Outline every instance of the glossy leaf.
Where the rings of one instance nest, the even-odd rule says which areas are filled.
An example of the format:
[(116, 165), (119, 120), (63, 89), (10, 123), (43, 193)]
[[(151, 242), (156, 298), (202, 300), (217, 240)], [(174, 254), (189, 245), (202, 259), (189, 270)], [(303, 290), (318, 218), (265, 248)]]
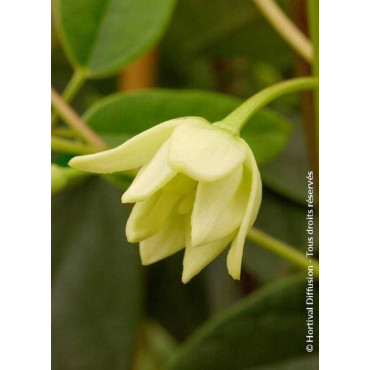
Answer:
[(110, 74), (117, 71), (125, 65), (142, 54), (159, 39), (168, 21), (172, 11), (174, 0), (56, 0), (54, 8), (58, 26), (59, 34), (69, 57), (75, 66), (85, 71), (88, 76), (95, 77)]
[(141, 284), (139, 259), (137, 247), (124, 243), (124, 227), (126, 215), (125, 207), (120, 204), (120, 193), (101, 179), (91, 179), (82, 186), (67, 192), (61, 192), (53, 198), (52, 209), (53, 226), (52, 231), (52, 345), (53, 369), (67, 370), (72, 369), (106, 370), (117, 369), (131, 369), (133, 351), (137, 341), (137, 333), (141, 310)]
[[(115, 146), (120, 144), (129, 138), (160, 123), (170, 119), (185, 116), (198, 116), (203, 117), (212, 122), (222, 119), (242, 102), (240, 99), (227, 95), (202, 91), (188, 90), (177, 91), (173, 90), (157, 89), (153, 90), (122, 94), (116, 94), (106, 98), (92, 107), (84, 116), (85, 120), (92, 128), (106, 139), (111, 145)], [(269, 109), (264, 109), (253, 116), (241, 133), (242, 137), (246, 140), (252, 149), (259, 164), (269, 162), (279, 154), (286, 144), (290, 136), (291, 126), (289, 122), (279, 114)]]
[[(243, 302), (225, 312), (220, 316), (210, 321), (200, 329), (176, 352), (170, 370), (202, 370), (206, 369), (219, 370), (231, 369), (235, 370), (256, 369), (268, 370), (285, 369), (290, 367), (281, 367), (282, 364), (296, 361), (299, 357), (307, 355), (305, 347), (305, 337), (307, 333), (307, 316), (305, 300), (305, 291), (307, 283), (304, 277), (300, 276), (281, 280), (265, 287), (245, 298)], [(319, 307), (315, 304), (314, 311)], [(316, 290), (316, 302), (318, 297)], [(315, 329), (317, 334), (317, 325)]]

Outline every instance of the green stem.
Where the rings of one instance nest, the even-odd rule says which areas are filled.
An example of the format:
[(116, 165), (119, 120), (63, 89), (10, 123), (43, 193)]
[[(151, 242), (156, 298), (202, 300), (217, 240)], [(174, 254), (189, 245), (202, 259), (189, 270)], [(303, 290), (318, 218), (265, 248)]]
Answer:
[[(74, 73), (72, 77), (62, 94), (62, 98), (67, 102), (70, 102), (75, 96), (85, 81), (85, 73), (77, 68)], [(54, 126), (57, 121), (59, 116), (57, 111), (52, 112), (51, 125)]]
[(271, 236), (256, 228), (252, 228), (248, 234), (247, 238), (263, 247), (267, 250), (302, 268), (306, 269), (311, 265), (313, 269), (313, 273), (315, 277), (319, 278), (319, 263), (315, 258), (307, 257), (302, 253), (297, 250), (293, 247)]
[(215, 123), (215, 126), (222, 128), (231, 132), (234, 134), (238, 134), (243, 127), (252, 116), (259, 110), (273, 100), (283, 95), (303, 90), (312, 89), (318, 87), (318, 79), (313, 77), (303, 77), (301, 78), (296, 78), (281, 82), (271, 86), (261, 91), (250, 98), (220, 122)]
[(85, 81), (85, 74), (82, 70), (76, 69), (71, 79), (65, 89), (62, 95), (63, 99), (68, 102), (72, 101), (76, 94), (82, 86)]
[(53, 151), (72, 154), (89, 154), (94, 153), (98, 150), (95, 146), (83, 144), (78, 142), (76, 142), (69, 140), (64, 139), (59, 137), (51, 136), (51, 148)]
[(309, 63), (311, 63), (313, 58), (313, 49), (312, 45), (310, 41), (285, 14), (276, 3), (272, 0), (254, 0), (255, 5), (259, 8), (260, 11), (271, 25), (288, 44), (304, 59)]
[(76, 139), (76, 137), (81, 138), (78, 133), (76, 131), (66, 127), (57, 127), (57, 128), (51, 130), (52, 135), (58, 136), (60, 137)]

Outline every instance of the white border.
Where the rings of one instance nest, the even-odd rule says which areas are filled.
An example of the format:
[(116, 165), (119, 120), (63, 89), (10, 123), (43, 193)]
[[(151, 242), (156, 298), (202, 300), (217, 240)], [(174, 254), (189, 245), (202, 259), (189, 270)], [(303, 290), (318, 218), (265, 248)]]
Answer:
[[(323, 369), (361, 368), (368, 363), (368, 318), (369, 264), (370, 194), (369, 187), (370, 107), (369, 4), (364, 1), (342, 1), (321, 1), (320, 8), (320, 244), (321, 277), (320, 282), (320, 364)], [(50, 77), (50, 2), (8, 2), (1, 7), (0, 39), (2, 47), (1, 70), (1, 181), (1, 211), (2, 217), (0, 239), (1, 247), (0, 270), (1, 308), (0, 330), (2, 339), (0, 369), (50, 369), (50, 228), (49, 135), (50, 105), (49, 101)]]
[(320, 249), (321, 276), (320, 281), (320, 364), (322, 369), (359, 369), (368, 366), (369, 304), (369, 269), (370, 192), (369, 159), (370, 137), (370, 55), (369, 51), (370, 19), (370, 7), (367, 1), (341, 1), (320, 1)]
[(2, 3), (0, 28), (1, 62), (0, 92), (1, 96), (1, 137), (0, 141), (1, 175), (1, 228), (0, 239), (1, 251), (0, 262), (1, 320), (0, 324), (1, 348), (0, 369), (50, 369), (50, 363), (50, 171), (50, 135), (49, 131), (50, 113), (50, 1), (10, 1)]

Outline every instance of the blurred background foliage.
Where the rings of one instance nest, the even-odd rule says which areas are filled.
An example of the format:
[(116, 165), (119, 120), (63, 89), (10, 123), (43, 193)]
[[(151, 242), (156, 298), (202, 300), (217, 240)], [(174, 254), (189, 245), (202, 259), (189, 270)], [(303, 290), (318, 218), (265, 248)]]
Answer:
[[(77, 181), (62, 181), (55, 175), (55, 194), (52, 199), (52, 281), (53, 369), (131, 369), (136, 370), (195, 369), (252, 369), (256, 370), (317, 369), (319, 355), (305, 353), (305, 278), (297, 274), (296, 268), (250, 242), (246, 242), (241, 281), (233, 281), (226, 272), (224, 253), (187, 285), (181, 284), (182, 252), (146, 268), (140, 265), (137, 247), (126, 242), (124, 228), (130, 208), (120, 204), (120, 194), (129, 183), (128, 178), (87, 176)], [(310, 67), (295, 54), (266, 21), (251, 0), (63, 0), (54, 0), (52, 18), (52, 85), (60, 92), (64, 90), (76, 69), (86, 80), (71, 103), (89, 125), (109, 143), (115, 145), (164, 120), (184, 115), (201, 115), (212, 121), (221, 119), (245, 99), (265, 87), (287, 78), (310, 73)], [(264, 184), (263, 199), (256, 226), (303, 251), (306, 247), (306, 173), (312, 166), (306, 121), (313, 115), (310, 98), (306, 93), (282, 97), (254, 116), (242, 133), (256, 154)], [(307, 32), (306, 2), (302, 0), (277, 2), (303, 31)], [(52, 152), (52, 162), (63, 168), (74, 153)], [(53, 131), (65, 127), (59, 120)]]

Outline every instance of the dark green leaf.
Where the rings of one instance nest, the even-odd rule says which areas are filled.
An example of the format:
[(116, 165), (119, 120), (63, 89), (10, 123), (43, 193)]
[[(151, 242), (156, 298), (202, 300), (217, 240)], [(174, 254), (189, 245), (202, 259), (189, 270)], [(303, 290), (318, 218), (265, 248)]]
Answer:
[(131, 369), (133, 351), (136, 341), (141, 309), (141, 284), (139, 259), (137, 248), (124, 242), (124, 226), (128, 211), (120, 203), (120, 193), (100, 179), (92, 179), (83, 186), (67, 192), (62, 192), (53, 198), (52, 209), (52, 337), (53, 369), (67, 370), (72, 369), (100, 370)]
[(154, 318), (176, 338), (181, 340), (188, 336), (201, 324), (209, 317), (209, 296), (207, 290), (207, 283), (205, 274), (197, 276), (187, 284), (181, 283), (181, 278), (183, 251), (170, 258), (161, 261), (149, 267), (147, 298), (147, 309), (150, 316)]
[(73, 64), (85, 71), (89, 77), (97, 77), (115, 72), (142, 54), (157, 41), (163, 32), (172, 11), (174, 0), (55, 0), (55, 11), (59, 32), (65, 48)]
[[(290, 367), (280, 367), (284, 363), (294, 363), (298, 358), (307, 354), (305, 340), (307, 332), (307, 314), (305, 300), (306, 279), (300, 276), (281, 280), (271, 285), (265, 287), (247, 297), (242, 303), (215, 319), (210, 321), (191, 337), (189, 341), (176, 352), (172, 363), (171, 370), (202, 370), (206, 369), (219, 370), (231, 369), (235, 370), (256, 369), (266, 370), (285, 369)], [(315, 305), (316, 319), (318, 305)], [(318, 296), (316, 290), (316, 301)], [(317, 325), (315, 331), (317, 335)]]
[[(113, 95), (104, 99), (89, 110), (84, 116), (86, 122), (112, 145), (118, 145), (133, 136), (159, 123), (173, 118), (185, 116), (201, 116), (206, 118), (211, 122), (221, 120), (240, 104), (241, 100), (228, 95), (201, 91), (185, 90), (180, 91), (156, 89), (156, 90)], [(267, 163), (278, 155), (286, 144), (290, 136), (291, 126), (287, 120), (275, 112), (269, 109), (264, 109), (252, 117), (242, 132), (242, 137), (249, 143), (259, 163)]]

